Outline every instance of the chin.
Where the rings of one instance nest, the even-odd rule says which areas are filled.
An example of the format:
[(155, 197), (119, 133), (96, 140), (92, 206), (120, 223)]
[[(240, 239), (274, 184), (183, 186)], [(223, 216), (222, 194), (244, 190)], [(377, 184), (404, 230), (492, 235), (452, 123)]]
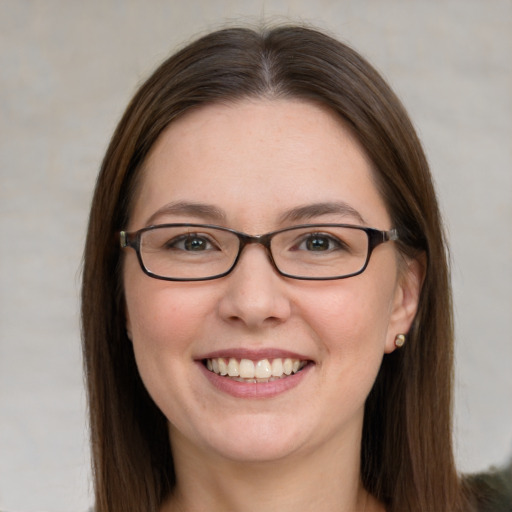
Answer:
[(300, 429), (295, 428), (282, 418), (262, 419), (251, 415), (247, 418), (234, 415), (230, 426), (224, 423), (215, 425), (210, 424), (207, 432), (196, 433), (199, 438), (188, 440), (201, 450), (212, 453), (217, 457), (237, 463), (263, 463), (284, 459), (300, 450), (307, 443), (308, 435)]
[(278, 460), (282, 460), (293, 455), (299, 448), (296, 444), (282, 439), (274, 441), (263, 438), (259, 440), (253, 438), (244, 440), (230, 440), (230, 442), (215, 447), (217, 454), (224, 459), (239, 463), (257, 464), (274, 462)]

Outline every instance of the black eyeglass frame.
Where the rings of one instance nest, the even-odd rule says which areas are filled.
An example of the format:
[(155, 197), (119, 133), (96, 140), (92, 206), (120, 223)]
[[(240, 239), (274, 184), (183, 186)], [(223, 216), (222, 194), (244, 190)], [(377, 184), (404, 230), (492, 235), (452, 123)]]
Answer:
[[(331, 223), (295, 225), (260, 235), (251, 235), (228, 228), (216, 225), (189, 223), (174, 223), (149, 226), (134, 232), (119, 231), (120, 248), (132, 247), (135, 251), (141, 268), (146, 275), (159, 280), (181, 282), (206, 281), (222, 278), (231, 273), (237, 264), (244, 248), (250, 244), (260, 244), (266, 249), (267, 255), (274, 269), (281, 275), (288, 278), (300, 280), (320, 281), (346, 279), (363, 273), (367, 267), (372, 253), (375, 248), (385, 242), (399, 240), (398, 232), (395, 228), (385, 231), (374, 228), (348, 224)], [(183, 227), (216, 229), (234, 234), (239, 240), (239, 247), (237, 255), (229, 269), (223, 273), (201, 278), (176, 278), (161, 276), (148, 270), (144, 264), (140, 249), (140, 244), (143, 233), (157, 229), (168, 227)], [(361, 269), (348, 275), (323, 277), (313, 277), (297, 276), (281, 271), (274, 260), (271, 248), (271, 240), (276, 235), (290, 230), (309, 228), (323, 228), (335, 227), (355, 229), (364, 231), (368, 238), (368, 247), (366, 259)]]

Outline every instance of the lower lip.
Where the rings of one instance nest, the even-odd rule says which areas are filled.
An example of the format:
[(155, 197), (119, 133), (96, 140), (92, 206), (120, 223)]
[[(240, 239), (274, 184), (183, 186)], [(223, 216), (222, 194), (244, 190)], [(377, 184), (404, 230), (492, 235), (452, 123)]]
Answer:
[(275, 380), (275, 381), (263, 383), (252, 383), (236, 381), (228, 377), (221, 376), (207, 369), (201, 361), (197, 362), (206, 377), (214, 387), (223, 392), (237, 398), (254, 399), (271, 398), (286, 392), (294, 388), (299, 385), (313, 367), (312, 363), (307, 364), (304, 368), (295, 374)]

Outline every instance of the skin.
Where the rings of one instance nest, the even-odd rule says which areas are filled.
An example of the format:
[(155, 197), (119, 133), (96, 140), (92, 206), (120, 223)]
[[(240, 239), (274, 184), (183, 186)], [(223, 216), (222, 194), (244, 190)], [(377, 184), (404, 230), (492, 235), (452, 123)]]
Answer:
[[(133, 250), (126, 251), (124, 263), (127, 321), (127, 330), (133, 342), (138, 368), (149, 392), (169, 421), (169, 432), (177, 476), (177, 488), (162, 510), (227, 511), (279, 510), (368, 511), (385, 509), (365, 492), (359, 480), (359, 459), (364, 403), (376, 377), (383, 355), (394, 350), (395, 335), (407, 332), (415, 314), (421, 280), (421, 266), (412, 260), (403, 265), (393, 242), (377, 246), (363, 275), (336, 281), (300, 281), (282, 277), (273, 269), (262, 246), (247, 246), (235, 270), (226, 277), (212, 281), (179, 283), (155, 280), (142, 273)], [(326, 109), (307, 102), (287, 100), (246, 100), (228, 105), (210, 105), (191, 112), (169, 126), (156, 143), (146, 161), (128, 230), (137, 230), (151, 224), (178, 222), (216, 223), (253, 235), (304, 222), (339, 222), (370, 226), (384, 231), (392, 228), (386, 206), (372, 180), (372, 163), (344, 124)], [(197, 360), (216, 350), (228, 351), (237, 349), (261, 352), (273, 350), (293, 351), (313, 362), (297, 385), (270, 398), (239, 398), (213, 387)], [(282, 222), (283, 213), (309, 204), (342, 201), (359, 213), (330, 213), (299, 220)], [(177, 202), (205, 203), (223, 211), (224, 218), (213, 219), (203, 213), (159, 211), (166, 205)]]

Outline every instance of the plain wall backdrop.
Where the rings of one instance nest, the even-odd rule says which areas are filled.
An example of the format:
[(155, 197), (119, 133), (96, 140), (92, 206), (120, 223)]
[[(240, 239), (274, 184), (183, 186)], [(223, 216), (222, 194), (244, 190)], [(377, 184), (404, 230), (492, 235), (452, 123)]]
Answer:
[(90, 199), (99, 165), (116, 122), (139, 83), (172, 51), (195, 36), (233, 21), (258, 25), (262, 21), (307, 21), (332, 33), (361, 51), (388, 79), (408, 108), (429, 156), (449, 234), (453, 264), (457, 344), (455, 439), (460, 470), (473, 471), (504, 463), (512, 453), (512, 0), (304, 0), (286, 1), (173, 0), (87, 0), (0, 0), (0, 509), (14, 511), (83, 512), (91, 503), (85, 396), (82, 380), (78, 309), (81, 255)]

